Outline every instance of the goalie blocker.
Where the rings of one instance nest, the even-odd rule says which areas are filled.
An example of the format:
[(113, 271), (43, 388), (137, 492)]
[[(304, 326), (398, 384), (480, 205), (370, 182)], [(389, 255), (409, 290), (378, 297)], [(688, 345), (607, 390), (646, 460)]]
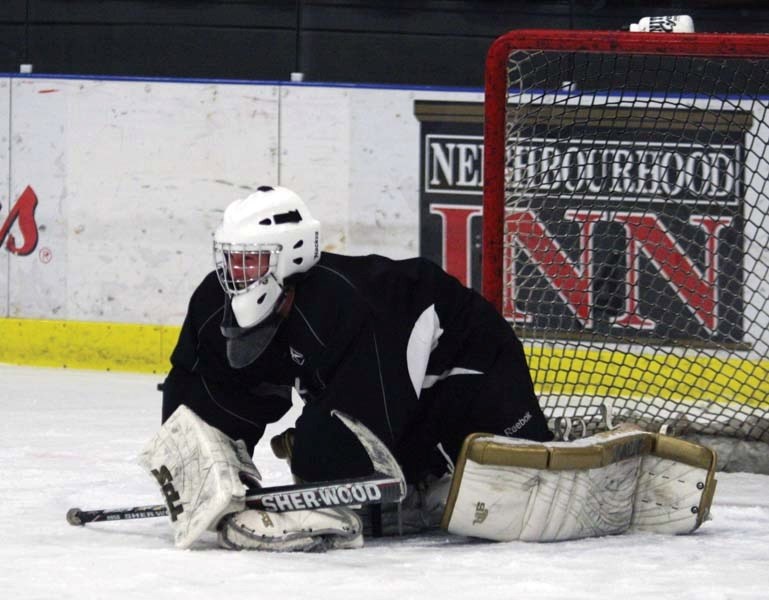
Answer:
[(449, 533), (501, 541), (557, 541), (620, 533), (633, 529), (672, 534), (692, 533), (707, 519), (716, 485), (714, 474), (716, 461), (715, 452), (702, 446), (667, 436), (642, 431), (634, 426), (623, 425), (615, 430), (573, 442), (540, 443), (479, 433), (468, 436), (462, 448), (441, 524)]

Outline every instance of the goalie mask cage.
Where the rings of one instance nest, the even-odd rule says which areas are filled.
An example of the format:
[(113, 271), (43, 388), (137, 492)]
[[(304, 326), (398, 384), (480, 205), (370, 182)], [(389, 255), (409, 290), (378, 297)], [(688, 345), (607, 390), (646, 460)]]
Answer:
[(601, 421), (601, 406), (610, 405), (615, 420), (634, 421), (649, 429), (682, 435), (700, 434), (769, 442), (769, 36), (520, 30), (503, 35), (490, 47), (486, 67), (484, 162), (483, 293), (513, 325), (525, 345), (531, 371), (544, 410), (558, 429), (571, 427), (591, 434)]

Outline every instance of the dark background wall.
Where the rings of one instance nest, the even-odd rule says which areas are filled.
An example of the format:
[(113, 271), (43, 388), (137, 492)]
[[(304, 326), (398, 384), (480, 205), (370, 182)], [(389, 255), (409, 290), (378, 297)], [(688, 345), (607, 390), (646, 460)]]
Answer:
[(483, 61), (488, 46), (499, 34), (514, 28), (617, 29), (648, 15), (691, 14), (698, 31), (769, 32), (769, 0), (717, 0), (649, 2), (634, 0), (453, 1), (449, 0), (386, 2), (346, 0), (311, 1), (307, 0), (0, 0), (0, 72), (18, 72), (20, 63), (33, 63), (35, 73), (271, 80), (287, 80), (292, 71), (302, 71), (308, 81), (430, 85), (480, 87), (483, 82)]

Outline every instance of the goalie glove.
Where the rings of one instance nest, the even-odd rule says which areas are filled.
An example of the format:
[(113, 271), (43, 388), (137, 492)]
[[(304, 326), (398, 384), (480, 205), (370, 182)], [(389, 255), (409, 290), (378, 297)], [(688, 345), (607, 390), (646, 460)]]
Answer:
[(360, 519), (352, 510), (341, 508), (322, 509), (277, 513), (254, 510), (247, 510), (227, 516), (222, 522), (219, 534), (219, 544), (224, 548), (237, 550), (290, 551), (319, 552), (331, 549), (356, 548), (363, 546), (362, 528)]
[(168, 507), (176, 547), (188, 548), (208, 529), (215, 530), (223, 515), (245, 509), (246, 480), (253, 487), (258, 487), (260, 476), (249, 455), (243, 441), (234, 441), (220, 431), (208, 425), (186, 406), (181, 405), (169, 418), (141, 453), (138, 462), (149, 471), (160, 486)]
[(295, 428), (288, 428), (280, 434), (276, 435), (271, 438), (270, 444), (272, 452), (277, 458), (285, 460), (290, 466), (293, 454), (294, 438), (295, 432)]

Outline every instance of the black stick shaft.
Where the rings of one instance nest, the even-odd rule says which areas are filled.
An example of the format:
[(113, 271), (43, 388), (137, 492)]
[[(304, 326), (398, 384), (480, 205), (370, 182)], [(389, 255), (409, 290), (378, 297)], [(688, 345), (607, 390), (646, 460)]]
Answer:
[(148, 505), (127, 508), (111, 509), (82, 510), (78, 508), (73, 508), (68, 511), (66, 517), (68, 522), (72, 525), (85, 525), (86, 523), (121, 520), (146, 518), (167, 516), (168, 510), (165, 505)]
[[(271, 512), (283, 512), (299, 510), (398, 502), (404, 497), (403, 481), (396, 478), (357, 479), (308, 484), (279, 486), (250, 490), (245, 499), (246, 507)], [(139, 519), (168, 516), (168, 508), (164, 505), (148, 505), (125, 508), (84, 510), (74, 507), (67, 512), (67, 521), (72, 525), (83, 525), (87, 523), (109, 521)]]

